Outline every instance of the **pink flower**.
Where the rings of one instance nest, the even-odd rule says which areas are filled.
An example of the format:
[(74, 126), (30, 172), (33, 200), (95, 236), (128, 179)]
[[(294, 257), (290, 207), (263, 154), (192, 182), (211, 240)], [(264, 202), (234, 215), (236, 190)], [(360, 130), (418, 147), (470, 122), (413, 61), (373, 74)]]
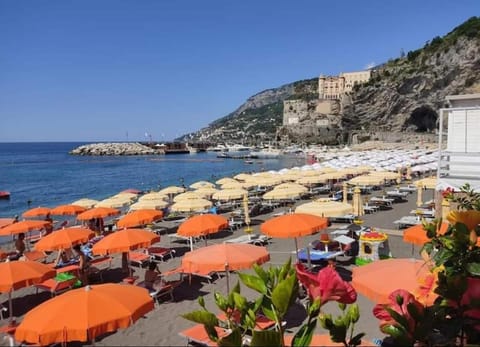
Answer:
[(297, 277), (304, 287), (306, 288), (309, 295), (312, 299), (320, 298), (322, 306), (329, 301), (336, 301), (341, 303), (348, 304), (355, 302), (357, 297), (357, 294), (354, 288), (347, 282), (343, 280), (335, 269), (328, 266), (319, 271), (317, 275), (308, 272), (302, 264), (298, 263), (296, 264)]
[(408, 304), (412, 303), (416, 308), (420, 315), (423, 315), (424, 311), (424, 306), (420, 302), (415, 299), (414, 295), (403, 289), (399, 289), (392, 292), (389, 296), (390, 303), (386, 304), (378, 304), (374, 307), (373, 312), (374, 316), (382, 321), (380, 325), (382, 326), (387, 324), (396, 325), (397, 322), (394, 319), (386, 309), (388, 307), (404, 317), (407, 320), (408, 326), (404, 328), (408, 329), (408, 332), (411, 338), (415, 329), (416, 322), (410, 314), (407, 309)]

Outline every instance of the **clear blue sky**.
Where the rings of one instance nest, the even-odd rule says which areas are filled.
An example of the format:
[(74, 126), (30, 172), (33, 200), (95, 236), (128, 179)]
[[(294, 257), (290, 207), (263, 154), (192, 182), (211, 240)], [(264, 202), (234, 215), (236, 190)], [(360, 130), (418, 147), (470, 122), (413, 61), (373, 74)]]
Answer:
[(478, 0), (331, 1), (227, 0), (0, 0), (0, 142), (17, 141), (122, 141), (129, 140), (145, 140), (146, 131), (157, 141), (170, 140), (185, 133), (197, 130), (236, 109), (250, 96), (263, 90), (298, 80), (362, 69), (372, 63), (378, 64), (399, 56), (401, 49), (406, 52), (423, 46), (427, 40), (447, 33), (470, 17), (480, 15), (480, 4)]

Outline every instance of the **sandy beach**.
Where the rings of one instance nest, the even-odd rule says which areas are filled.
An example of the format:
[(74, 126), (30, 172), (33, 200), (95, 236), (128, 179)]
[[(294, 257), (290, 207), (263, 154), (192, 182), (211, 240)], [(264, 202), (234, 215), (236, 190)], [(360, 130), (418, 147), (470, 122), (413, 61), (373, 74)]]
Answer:
[[(208, 308), (215, 312), (219, 312), (213, 300), (214, 290), (226, 294), (226, 277), (221, 277), (211, 283), (194, 276), (190, 285), (186, 279), (175, 291), (175, 302), (163, 301), (144, 318), (129, 328), (104, 337), (96, 341), (95, 345), (126, 345), (173, 346), (187, 345), (186, 339), (178, 335), (179, 332), (195, 324), (180, 317), (181, 314), (198, 309), (197, 298), (203, 295)], [(364, 225), (384, 231), (389, 235), (388, 245), (394, 258), (407, 258), (412, 257), (412, 247), (402, 241), (402, 231), (396, 229), (393, 221), (403, 216), (408, 215), (411, 210), (415, 209), (416, 192), (408, 195), (408, 202), (394, 204), (392, 210), (378, 212), (364, 216)], [(378, 327), (379, 321), (372, 315), (373, 302), (359, 294), (357, 301), (361, 310), (361, 317), (356, 327), (356, 332), (366, 332), (366, 339), (384, 338)], [(14, 316), (18, 319), (35, 306), (49, 298), (51, 294), (44, 292), (36, 293), (33, 287), (15, 291), (13, 297)], [(264, 267), (283, 264), (288, 257), (295, 258), (294, 251), (294, 240), (273, 238), (267, 247), (272, 259)], [(187, 243), (174, 241), (166, 235), (162, 235), (159, 245), (175, 248), (176, 256), (163, 262), (158, 262), (160, 270), (164, 272), (174, 269), (180, 264), (181, 256), (190, 249)], [(287, 318), (287, 333), (294, 333), (306, 317), (304, 307), (299, 304), (292, 307)], [(120, 257), (115, 255), (113, 267), (104, 274), (104, 282), (120, 282), (122, 277), (120, 269)], [(236, 237), (244, 234), (244, 230), (241, 228), (232, 232), (223, 232), (213, 235), (208, 240), (208, 244), (221, 243), (229, 238)], [(252, 218), (252, 225), (255, 232), (259, 232), (260, 223), (272, 217), (272, 214), (285, 211), (286, 207), (278, 208), (271, 213)], [(339, 257), (338, 267), (343, 276), (348, 279), (351, 274), (352, 265), (346, 265)], [(320, 236), (317, 234), (299, 239), (299, 248), (304, 247)], [(338, 311), (336, 302), (329, 302), (322, 308), (327, 312), (334, 313)], [(249, 297), (254, 297), (252, 291), (242, 285), (242, 292)], [(144, 270), (135, 266), (135, 275), (143, 278)], [(337, 229), (345, 224), (333, 223), (328, 231)], [(2, 294), (1, 302), (6, 306), (8, 305), (7, 296)], [(237, 282), (237, 276), (233, 273), (230, 279), (232, 285)], [(318, 325), (317, 333), (326, 332)], [(416, 246), (414, 256), (418, 258), (418, 248)], [(171, 226), (171, 222), (162, 222), (167, 227)], [(170, 279), (176, 279), (180, 275), (172, 275)], [(203, 243), (194, 246), (202, 247)], [(306, 203), (301, 201), (296, 204)]]

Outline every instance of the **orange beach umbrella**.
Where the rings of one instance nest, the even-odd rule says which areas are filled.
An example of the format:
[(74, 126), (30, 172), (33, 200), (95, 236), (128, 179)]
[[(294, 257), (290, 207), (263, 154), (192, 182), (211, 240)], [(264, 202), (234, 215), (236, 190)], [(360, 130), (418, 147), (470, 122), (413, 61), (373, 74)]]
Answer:
[(316, 232), (328, 228), (328, 219), (326, 218), (304, 213), (292, 213), (273, 218), (263, 223), (260, 228), (263, 233), (269, 236), (281, 238), (295, 238), (295, 243), (296, 251), (298, 254), (298, 246), (297, 237), (310, 235)]
[(112, 208), (104, 207), (96, 207), (81, 213), (77, 215), (77, 219), (80, 220), (88, 220), (98, 218), (103, 218), (120, 214), (120, 211), (116, 209)]
[(213, 214), (203, 214), (191, 217), (181, 224), (178, 229), (177, 232), (179, 235), (188, 237), (203, 236), (214, 233), (216, 233), (225, 228), (228, 227), (228, 220), (224, 217), (219, 215)]
[(130, 286), (118, 284), (100, 284), (72, 290), (45, 302), (28, 312), (16, 330), (15, 336), (16, 340), (45, 346), (56, 343), (63, 343), (71, 341), (94, 341), (97, 336), (128, 327), (154, 308), (154, 303), (147, 290), (137, 286)]
[(154, 243), (160, 241), (160, 237), (153, 232), (142, 229), (122, 229), (106, 236), (95, 244), (92, 248), (92, 253), (99, 255), (128, 252), (135, 249), (148, 247)]
[(50, 213), (51, 209), (46, 207), (37, 207), (28, 210), (23, 213), (22, 216), (26, 218), (33, 217), (45, 216)]
[(49, 251), (66, 249), (71, 247), (77, 244), (84, 243), (91, 239), (95, 235), (93, 231), (89, 229), (85, 228), (68, 228), (64, 229), (58, 230), (41, 238), (35, 245), (34, 248), (39, 251)]
[(125, 228), (134, 227), (151, 223), (163, 217), (163, 212), (158, 210), (152, 209), (139, 209), (141, 210), (136, 210), (127, 214), (123, 217), (117, 222), (117, 228)]
[[(416, 292), (420, 285), (420, 279), (430, 273), (429, 269), (424, 261), (410, 258), (400, 258), (396, 259), (390, 259), (375, 261), (359, 267), (352, 268), (352, 285), (356, 291), (362, 294), (376, 303), (387, 303), (390, 293), (398, 289), (404, 289), (412, 293)], [(433, 296), (431, 299), (434, 300)]]
[[(427, 233), (424, 229), (422, 224), (418, 224), (410, 227), (404, 230), (403, 235), (403, 241), (409, 243), (422, 246), (426, 243), (430, 241), (431, 239), (427, 237)], [(449, 223), (442, 223), (438, 232), (439, 235), (443, 235), (448, 229)]]
[(0, 229), (0, 234), (1, 236), (18, 234), (36, 230), (40, 230), (51, 224), (51, 223), (47, 221), (31, 220), (25, 220), (19, 222), (13, 223), (7, 226)]
[(53, 215), (77, 215), (87, 210), (85, 207), (76, 205), (61, 205), (52, 209), (50, 212)]
[(181, 268), (189, 273), (208, 273), (212, 271), (225, 271), (227, 276), (227, 292), (229, 292), (229, 285), (228, 272), (234, 270), (238, 270), (250, 268), (254, 264), (262, 264), (270, 260), (270, 256), (266, 248), (248, 244), (224, 243), (226, 244), (218, 244), (205, 247), (186, 253), (182, 259)]
[(13, 316), (12, 299), (12, 291), (38, 283), (42, 282), (50, 278), (52, 278), (56, 275), (56, 271), (47, 265), (33, 261), (12, 261), (0, 263), (0, 292), (9, 292), (9, 307), (10, 319), (11, 321)]
[(0, 228), (2, 228), (12, 224), (16, 221), (15, 220), (14, 218), (0, 218)]

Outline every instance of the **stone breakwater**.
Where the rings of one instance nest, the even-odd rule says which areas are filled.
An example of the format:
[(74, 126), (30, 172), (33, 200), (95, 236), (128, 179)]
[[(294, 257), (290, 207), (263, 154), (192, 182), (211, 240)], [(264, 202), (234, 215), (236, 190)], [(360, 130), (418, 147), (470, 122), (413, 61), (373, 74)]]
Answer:
[(73, 155), (92, 156), (116, 156), (121, 155), (125, 156), (132, 155), (147, 155), (164, 154), (164, 151), (160, 150), (156, 150), (138, 143), (97, 143), (93, 144), (83, 145), (76, 148), (68, 153)]

